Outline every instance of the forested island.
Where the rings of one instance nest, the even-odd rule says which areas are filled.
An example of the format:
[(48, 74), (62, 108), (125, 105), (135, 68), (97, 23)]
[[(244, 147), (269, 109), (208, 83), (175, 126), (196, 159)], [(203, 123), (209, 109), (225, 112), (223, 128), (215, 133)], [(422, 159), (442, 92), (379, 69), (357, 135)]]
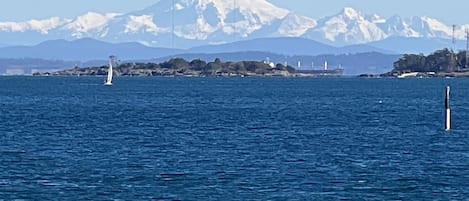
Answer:
[[(130, 62), (119, 64), (115, 64), (113, 69), (114, 75), (121, 76), (305, 76), (297, 73), (295, 68), (281, 64), (274, 64), (270, 62), (262, 61), (255, 61), (223, 62), (218, 58), (211, 62), (207, 62), (200, 59), (195, 59), (191, 61), (187, 61), (181, 58), (173, 58), (161, 63), (151, 62), (144, 63), (142, 62)], [(393, 69), (389, 72), (379, 75), (382, 77), (404, 77), (408, 75), (412, 76), (439, 77), (455, 76), (460, 77), (469, 77), (469, 61), (465, 51), (455, 52), (446, 48), (428, 55), (420, 54), (405, 54), (393, 63)], [(36, 73), (33, 75), (66, 75), (81, 76), (85, 75), (92, 76), (103, 76), (107, 74), (108, 69), (108, 65), (101, 66), (79, 67), (51, 72)], [(313, 73), (306, 76), (320, 76), (322, 75)], [(367, 77), (368, 73), (360, 76)]]
[[(265, 76), (290, 76), (295, 73), (295, 69), (293, 67), (280, 64), (273, 65), (273, 63), (258, 61), (223, 62), (216, 58), (213, 62), (208, 62), (198, 59), (193, 60), (189, 62), (181, 58), (174, 58), (162, 63), (124, 63), (115, 65), (113, 69), (114, 74), (118, 76), (256, 76), (260, 75)], [(33, 75), (73, 75), (77, 76), (86, 75), (106, 75), (108, 68), (107, 64), (102, 66), (86, 67), (81, 68), (77, 67), (70, 69), (52, 72), (38, 73)]]
[(413, 73), (420, 76), (448, 76), (469, 77), (469, 61), (467, 60), (466, 51), (455, 52), (446, 48), (441, 50), (436, 51), (433, 53), (426, 56), (422, 54), (404, 54), (398, 61), (394, 62), (393, 66), (393, 70), (389, 72), (382, 75), (383, 76), (396, 76), (398, 77), (406, 74)]

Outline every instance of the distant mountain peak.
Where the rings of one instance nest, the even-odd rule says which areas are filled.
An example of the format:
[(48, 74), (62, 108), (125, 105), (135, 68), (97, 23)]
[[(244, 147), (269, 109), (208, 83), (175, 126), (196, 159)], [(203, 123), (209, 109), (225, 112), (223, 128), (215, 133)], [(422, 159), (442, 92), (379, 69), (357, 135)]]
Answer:
[[(176, 37), (177, 39), (202, 41), (209, 40), (206, 44), (222, 41), (232, 41), (236, 39), (248, 38), (254, 33), (260, 31), (265, 28), (280, 23), (291, 12), (285, 9), (277, 7), (266, 0), (238, 0), (234, 1), (220, 0), (174, 0), (173, 2), (169, 1), (160, 1), (153, 5), (140, 11), (131, 13), (131, 16), (126, 16), (127, 20), (125, 33), (130, 34), (141, 34), (145, 32), (154, 35), (168, 39)], [(162, 40), (162, 42), (168, 44), (167, 40)], [(297, 29), (305, 29), (303, 26)], [(151, 44), (149, 41), (144, 43)], [(308, 25), (312, 23), (307, 22)], [(297, 24), (303, 24), (302, 22)]]
[(379, 24), (380, 23), (384, 23), (387, 21), (385, 20), (387, 19), (383, 18), (377, 14), (375, 14), (367, 16), (367, 18), (370, 22)]
[(363, 17), (361, 13), (361, 12), (358, 11), (353, 8), (349, 7), (344, 7), (342, 10), (342, 12), (340, 14), (350, 19), (358, 19), (362, 17)]

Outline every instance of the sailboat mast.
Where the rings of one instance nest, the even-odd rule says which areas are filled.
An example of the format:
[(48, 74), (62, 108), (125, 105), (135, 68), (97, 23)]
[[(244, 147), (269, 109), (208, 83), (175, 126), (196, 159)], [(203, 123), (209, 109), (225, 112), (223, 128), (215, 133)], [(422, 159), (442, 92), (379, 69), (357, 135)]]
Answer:
[(237, 30), (237, 11), (236, 13), (237, 5), (237, 1), (235, 0), (233, 0), (233, 42), (236, 42), (237, 40), (237, 34), (236, 36)]
[(452, 28), (452, 42), (451, 53), (450, 57), (451, 56), (447, 71), (450, 72), (452, 72), (454, 70), (455, 64), (455, 57), (454, 53), (456, 38), (455, 40), (455, 35), (456, 25), (453, 25)]
[(466, 58), (466, 62), (465, 67), (468, 68), (469, 66), (469, 28), (466, 27), (466, 53), (465, 51), (466, 55), (465, 53)]
[(174, 33), (175, 29), (174, 14), (175, 10), (174, 12), (175, 6), (175, 2), (176, 1), (172, 0), (171, 13), (171, 48), (174, 49), (174, 45), (175, 31)]

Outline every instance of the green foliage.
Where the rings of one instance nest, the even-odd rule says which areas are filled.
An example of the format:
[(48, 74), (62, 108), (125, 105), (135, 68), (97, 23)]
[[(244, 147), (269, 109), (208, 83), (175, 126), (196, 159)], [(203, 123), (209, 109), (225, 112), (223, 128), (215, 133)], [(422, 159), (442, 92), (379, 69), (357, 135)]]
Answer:
[(404, 54), (398, 61), (394, 62), (394, 67), (393, 72), (452, 72), (458, 69), (460, 69), (466, 66), (465, 51), (454, 53), (446, 48), (445, 49), (439, 50), (425, 57), (423, 54), (415, 55), (417, 54)]
[(195, 70), (204, 70), (207, 64), (206, 62), (199, 59), (196, 59), (192, 61), (188, 64)]
[(190, 67), (189, 63), (185, 60), (181, 58), (175, 58), (161, 64), (161, 65), (163, 68), (176, 69), (183, 69), (188, 68)]

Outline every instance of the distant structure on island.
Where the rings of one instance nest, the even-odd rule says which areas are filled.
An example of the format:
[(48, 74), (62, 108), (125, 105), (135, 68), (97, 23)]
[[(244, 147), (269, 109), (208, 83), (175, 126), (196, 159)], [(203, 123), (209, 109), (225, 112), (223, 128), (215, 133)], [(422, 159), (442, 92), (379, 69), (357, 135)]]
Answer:
[(422, 54), (405, 54), (397, 61), (393, 65), (394, 67), (392, 71), (383, 74), (380, 76), (389, 77), (405, 78), (420, 77), (469, 77), (469, 29), (466, 27), (466, 50), (455, 52), (456, 43), (456, 39), (455, 35), (456, 25), (453, 25), (453, 32), (452, 36), (451, 47), (438, 50), (426, 56)]
[(331, 77), (339, 77), (343, 75), (343, 73), (344, 69), (339, 66), (338, 68), (330, 69), (328, 68), (328, 64), (326, 60), (324, 63), (324, 65), (322, 69), (315, 68), (313, 62), (310, 69), (307, 68), (303, 69), (301, 67), (301, 61), (298, 61), (297, 68), (295, 72), (298, 74), (306, 76), (312, 76)]

